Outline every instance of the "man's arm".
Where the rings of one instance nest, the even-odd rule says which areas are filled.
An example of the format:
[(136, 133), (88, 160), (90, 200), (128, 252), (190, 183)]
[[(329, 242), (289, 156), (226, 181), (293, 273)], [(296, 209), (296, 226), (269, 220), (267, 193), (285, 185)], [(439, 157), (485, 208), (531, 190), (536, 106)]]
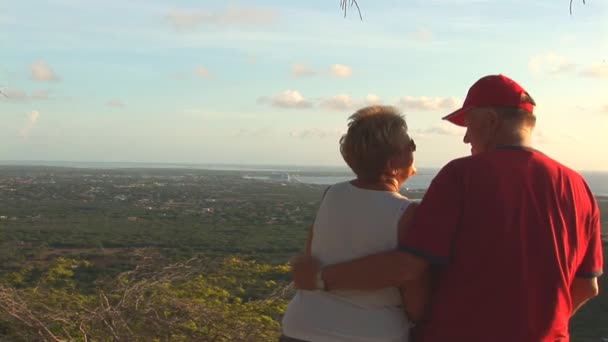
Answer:
[[(325, 283), (326, 289), (358, 289), (362, 290), (373, 289), (395, 286), (399, 286), (405, 283), (409, 283), (416, 282), (416, 279), (425, 272), (428, 267), (428, 262), (423, 259), (412, 255), (406, 252), (396, 251), (390, 251), (366, 257), (352, 262), (334, 265), (331, 265), (323, 269), (322, 277)], [(400, 242), (409, 228), (413, 219), (418, 203), (411, 203), (404, 212), (398, 223), (398, 239)]]
[(318, 259), (310, 255), (300, 255), (291, 260), (292, 275), (295, 287), (304, 290), (317, 290), (317, 278), (319, 274), (325, 285), (325, 290), (370, 290), (401, 285), (405, 282), (417, 277), (428, 268), (428, 262), (424, 259), (399, 251), (389, 251), (372, 255), (346, 262), (327, 266), (321, 269)]
[[(321, 277), (325, 284), (325, 289), (330, 290), (353, 289), (363, 290), (376, 289), (400, 285), (417, 277), (427, 269), (428, 263), (425, 259), (400, 251), (387, 251), (347, 262), (326, 266), (322, 271)], [(318, 261), (309, 255), (296, 258), (292, 263), (292, 271), (296, 288), (311, 290), (316, 289), (316, 274), (321, 271)], [(412, 203), (403, 214), (398, 226), (399, 238), (405, 233), (413, 217), (416, 204)]]
[(589, 222), (590, 226), (590, 233), (588, 237), (588, 242), (583, 259), (577, 270), (576, 275), (570, 287), (570, 293), (572, 304), (572, 316), (590, 299), (599, 294), (599, 289), (597, 279), (602, 274), (603, 266), (603, 253), (601, 233), (600, 215), (596, 200), (594, 200)]
[(370, 290), (394, 286), (398, 286), (419, 276), (428, 268), (428, 262), (424, 259), (417, 257), (405, 252), (397, 251), (391, 251), (365, 257), (348, 262), (328, 266), (322, 269), (322, 278), (325, 283), (326, 290), (342, 290), (347, 289)]
[[(369, 290), (400, 285), (419, 276), (429, 267), (430, 263), (446, 264), (449, 260), (453, 238), (461, 216), (462, 192), (460, 168), (459, 164), (452, 162), (439, 172), (432, 182), (412, 219), (411, 229), (402, 229), (400, 220), (399, 237), (400, 251), (389, 251), (338, 264), (328, 266), (323, 269), (321, 275), (326, 289), (332, 290), (347, 289)], [(294, 263), (292, 271), (296, 288), (308, 290), (316, 289), (316, 276), (320, 270), (319, 263), (311, 257), (301, 258)]]
[(598, 295), (599, 293), (599, 289), (597, 279), (597, 277), (588, 278), (576, 277), (571, 286), (570, 291), (573, 309), (571, 314), (573, 315), (590, 299)]

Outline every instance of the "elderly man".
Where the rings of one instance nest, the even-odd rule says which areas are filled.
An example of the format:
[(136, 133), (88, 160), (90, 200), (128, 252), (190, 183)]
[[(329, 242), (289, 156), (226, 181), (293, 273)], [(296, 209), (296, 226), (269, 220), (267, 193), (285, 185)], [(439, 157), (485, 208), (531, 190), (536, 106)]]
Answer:
[(416, 278), (431, 266), (436, 276), (433, 285), (433, 296), (426, 321), (420, 322), (417, 331), (417, 341), (428, 342), (462, 341), (473, 342), (510, 342), (569, 341), (568, 324), (571, 317), (586, 301), (598, 294), (597, 277), (601, 275), (603, 267), (599, 210), (593, 195), (582, 177), (577, 173), (531, 147), (531, 135), (536, 121), (533, 98), (518, 84), (504, 75), (492, 75), (481, 78), (470, 89), (462, 108), (444, 118), (454, 124), (467, 127), (463, 142), (471, 145), (472, 155), (449, 162), (436, 176), (416, 212), (411, 226), (401, 238), (399, 251), (390, 251), (320, 269), (313, 258), (300, 258), (294, 264), (294, 278), (297, 288), (326, 290), (351, 289), (371, 289), (395, 286)]

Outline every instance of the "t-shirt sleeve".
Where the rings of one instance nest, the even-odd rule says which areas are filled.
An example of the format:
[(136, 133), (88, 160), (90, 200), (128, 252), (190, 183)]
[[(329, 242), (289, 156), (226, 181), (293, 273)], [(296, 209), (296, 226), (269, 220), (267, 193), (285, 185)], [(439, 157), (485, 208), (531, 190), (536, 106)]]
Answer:
[(453, 239), (461, 217), (462, 209), (462, 200), (464, 188), (461, 173), (461, 165), (453, 161), (444, 167), (433, 180), (416, 211), (411, 225), (400, 239), (399, 244), (401, 250), (426, 259), (431, 263), (440, 264), (446, 264), (450, 257)]
[(584, 256), (582, 262), (579, 267), (576, 274), (577, 277), (588, 278), (599, 277), (603, 272), (603, 256), (601, 234), (601, 227), (599, 210), (596, 203), (594, 209), (595, 214), (592, 219), (590, 239)]

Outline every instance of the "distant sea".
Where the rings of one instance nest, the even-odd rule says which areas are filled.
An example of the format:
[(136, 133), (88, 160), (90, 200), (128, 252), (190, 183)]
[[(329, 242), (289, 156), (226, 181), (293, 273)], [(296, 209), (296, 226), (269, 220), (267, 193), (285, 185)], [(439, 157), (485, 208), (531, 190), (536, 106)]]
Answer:
[[(102, 169), (147, 168), (219, 170), (234, 171), (255, 172), (257, 176), (253, 178), (265, 178), (258, 175), (262, 172), (273, 174), (289, 174), (291, 178), (303, 183), (326, 185), (348, 180), (353, 178), (352, 172), (344, 166), (318, 166), (262, 165), (216, 164), (148, 163), (104, 162), (76, 162), (54, 161), (0, 161), (0, 165), (45, 166)], [(581, 173), (588, 183), (593, 193), (599, 196), (608, 196), (608, 172), (599, 171), (589, 172), (582, 171)], [(418, 168), (418, 173), (406, 183), (405, 187), (411, 190), (423, 190), (427, 188), (432, 180), (438, 172), (438, 168)]]
[[(608, 172), (580, 172), (586, 180), (593, 193), (598, 196), (608, 196)], [(427, 188), (437, 173), (439, 169), (418, 169), (418, 173), (409, 180), (404, 186), (409, 189), (414, 190), (423, 190)], [(319, 177), (313, 176), (299, 176), (298, 179), (304, 183), (329, 185), (348, 180), (353, 178), (353, 176), (347, 174), (343, 176), (323, 176)]]

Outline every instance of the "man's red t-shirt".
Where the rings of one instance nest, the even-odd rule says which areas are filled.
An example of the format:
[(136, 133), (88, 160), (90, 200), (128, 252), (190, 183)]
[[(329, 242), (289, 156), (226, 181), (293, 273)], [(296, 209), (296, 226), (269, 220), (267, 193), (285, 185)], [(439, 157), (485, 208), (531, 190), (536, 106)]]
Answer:
[(568, 326), (573, 308), (569, 289), (574, 277), (598, 277), (603, 267), (599, 211), (596, 201), (583, 178), (577, 173), (535, 150), (518, 147), (505, 147), (452, 161), (442, 169), (433, 181), (418, 208), (411, 227), (400, 243), (402, 249), (438, 264), (438, 278), (434, 292), (429, 320), (420, 326), (417, 334), (420, 342), (466, 341), (471, 342), (514, 342), (569, 341)]

